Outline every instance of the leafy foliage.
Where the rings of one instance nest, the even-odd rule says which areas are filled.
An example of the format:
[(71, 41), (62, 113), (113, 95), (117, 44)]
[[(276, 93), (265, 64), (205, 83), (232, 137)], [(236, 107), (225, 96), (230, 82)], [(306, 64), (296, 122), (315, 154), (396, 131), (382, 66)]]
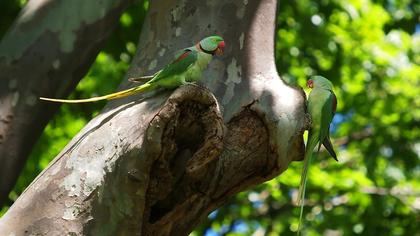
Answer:
[[(304, 235), (417, 235), (420, 230), (418, 225), (420, 208), (420, 109), (419, 89), (420, 85), (420, 39), (418, 17), (420, 6), (409, 0), (356, 0), (342, 1), (336, 0), (302, 1), (282, 0), (279, 8), (276, 50), (278, 70), (285, 81), (303, 87), (308, 76), (319, 74), (332, 80), (338, 99), (338, 109), (332, 125), (332, 139), (337, 150), (340, 162), (336, 163), (322, 151), (315, 158), (309, 171), (304, 230)], [(210, 214), (206, 222), (197, 228), (193, 235), (294, 235), (298, 225), (298, 209), (295, 204), (300, 177), (301, 163), (296, 162), (279, 177), (234, 197), (224, 206)], [(89, 97), (114, 91), (121, 79), (135, 50), (139, 29), (147, 7), (147, 1), (130, 7), (120, 20), (120, 25), (104, 49), (98, 56), (96, 62), (71, 96), (75, 98)], [(35, 148), (10, 198), (12, 202), (32, 180), (88, 121), (99, 112), (104, 103), (73, 105), (62, 105), (59, 113), (50, 123)], [(15, 1), (2, 10), (8, 14), (0, 17), (0, 34), (4, 34), (5, 25), (11, 24), (9, 17), (16, 14), (21, 1)]]

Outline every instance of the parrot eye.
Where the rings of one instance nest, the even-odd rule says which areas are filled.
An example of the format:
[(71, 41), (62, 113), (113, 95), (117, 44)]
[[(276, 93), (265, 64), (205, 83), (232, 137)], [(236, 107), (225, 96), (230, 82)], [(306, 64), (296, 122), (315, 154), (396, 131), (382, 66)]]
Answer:
[(312, 88), (313, 88), (314, 84), (313, 83), (313, 79), (312, 81), (311, 79), (307, 81), (307, 87)]

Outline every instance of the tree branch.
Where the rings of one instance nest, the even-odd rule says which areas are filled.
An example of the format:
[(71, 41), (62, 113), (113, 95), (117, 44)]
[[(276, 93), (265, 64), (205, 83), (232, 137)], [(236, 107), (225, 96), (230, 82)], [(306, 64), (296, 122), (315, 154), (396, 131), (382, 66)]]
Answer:
[(55, 1), (33, 0), (27, 3), (16, 20), (0, 43), (0, 160), (2, 164), (0, 168), (0, 206), (2, 206), (14, 184), (28, 156), (31, 149), (45, 126), (59, 106), (43, 103), (38, 100), (38, 96), (59, 97), (66, 97), (73, 89), (89, 68), (106, 39), (116, 24), (124, 9), (133, 1), (131, 0), (114, 1), (110, 0), (76, 1)]
[(335, 146), (343, 146), (348, 144), (353, 141), (363, 140), (363, 139), (371, 137), (373, 135), (373, 131), (372, 128), (366, 128), (363, 130), (354, 132), (345, 137), (343, 137), (334, 141)]

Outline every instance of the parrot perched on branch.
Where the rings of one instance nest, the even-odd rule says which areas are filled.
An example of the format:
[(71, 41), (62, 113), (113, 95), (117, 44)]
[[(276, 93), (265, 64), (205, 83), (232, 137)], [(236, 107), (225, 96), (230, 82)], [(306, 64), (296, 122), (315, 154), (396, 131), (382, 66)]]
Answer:
[(298, 236), (300, 233), (301, 223), (302, 219), (305, 193), (308, 169), (314, 149), (318, 144), (318, 152), (322, 143), (330, 155), (337, 161), (338, 161), (337, 157), (330, 140), (329, 132), (330, 124), (336, 111), (337, 101), (336, 97), (333, 91), (333, 85), (329, 80), (321, 76), (312, 76), (307, 82), (307, 86), (312, 89), (309, 95), (307, 103), (308, 111), (311, 118), (311, 127), (308, 134), (308, 140), (306, 146), (304, 160), (304, 166), (302, 170), (301, 179), (298, 196), (298, 203), (300, 206), (300, 213), (298, 231)]
[(149, 81), (139, 86), (107, 95), (85, 99), (71, 100), (40, 97), (41, 100), (66, 103), (77, 103), (92, 102), (102, 100), (110, 100), (148, 91), (160, 88), (172, 89), (188, 83), (198, 81), (201, 77), (203, 70), (207, 67), (211, 60), (213, 55), (222, 55), (225, 47), (225, 43), (222, 37), (218, 36), (211, 36), (203, 39), (194, 46), (180, 50), (176, 55), (173, 61), (162, 69), (157, 72), (153, 75), (130, 79), (130, 81), (137, 82), (146, 79), (150, 79)]

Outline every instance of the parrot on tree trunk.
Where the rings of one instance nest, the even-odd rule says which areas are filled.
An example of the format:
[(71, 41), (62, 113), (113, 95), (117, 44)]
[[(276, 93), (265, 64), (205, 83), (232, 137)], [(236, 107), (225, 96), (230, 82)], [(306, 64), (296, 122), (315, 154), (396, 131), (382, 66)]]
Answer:
[(300, 213), (298, 231), (298, 236), (300, 234), (306, 186), (308, 170), (312, 155), (315, 147), (318, 145), (318, 152), (322, 143), (330, 155), (337, 161), (338, 160), (330, 139), (329, 132), (330, 124), (336, 111), (337, 101), (336, 97), (333, 91), (333, 85), (329, 80), (321, 76), (312, 76), (307, 82), (307, 86), (312, 89), (309, 95), (307, 103), (308, 111), (311, 118), (311, 127), (309, 130), (304, 159), (304, 165), (302, 170), (301, 179), (298, 196), (298, 203), (300, 206)]
[(169, 64), (151, 76), (142, 76), (144, 77), (130, 79), (130, 81), (136, 82), (146, 79), (150, 79), (149, 81), (139, 86), (107, 95), (85, 99), (71, 100), (40, 97), (41, 100), (66, 103), (77, 103), (92, 102), (102, 100), (110, 100), (127, 96), (160, 88), (172, 89), (188, 83), (198, 81), (201, 77), (203, 70), (207, 67), (211, 60), (213, 55), (222, 55), (225, 47), (225, 43), (222, 37), (218, 36), (210, 36), (203, 39), (195, 45), (181, 50), (175, 55), (175, 59)]

